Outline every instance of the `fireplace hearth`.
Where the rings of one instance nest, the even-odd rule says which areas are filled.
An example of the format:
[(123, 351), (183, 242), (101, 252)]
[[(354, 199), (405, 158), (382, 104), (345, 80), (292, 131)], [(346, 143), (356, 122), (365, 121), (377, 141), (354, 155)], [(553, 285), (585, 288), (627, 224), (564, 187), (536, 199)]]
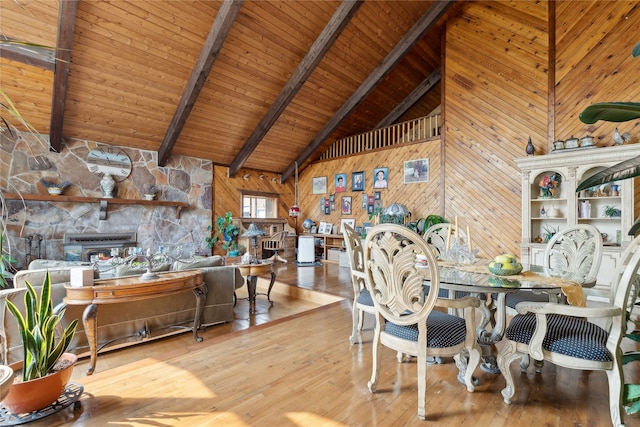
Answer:
[(91, 233), (65, 234), (64, 239), (64, 259), (67, 261), (90, 261), (92, 256), (96, 255), (101, 259), (109, 259), (112, 255), (112, 249), (121, 252), (124, 248), (137, 246), (137, 236), (135, 232), (129, 233)]

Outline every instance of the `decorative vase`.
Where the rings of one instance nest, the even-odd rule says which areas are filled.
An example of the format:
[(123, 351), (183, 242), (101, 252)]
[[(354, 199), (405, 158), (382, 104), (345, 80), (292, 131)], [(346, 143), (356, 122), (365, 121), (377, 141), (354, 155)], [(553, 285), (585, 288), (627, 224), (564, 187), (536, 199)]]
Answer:
[(105, 174), (100, 182), (100, 186), (103, 193), (103, 197), (108, 198), (112, 198), (113, 196), (112, 194), (115, 187), (115, 181), (112, 176), (108, 173), (105, 173)]
[[(46, 376), (29, 381), (16, 383), (12, 384), (8, 394), (2, 402), (8, 411), (13, 414), (18, 414), (29, 413), (44, 408), (48, 406), (59, 398), (71, 377), (74, 365), (77, 361), (77, 356), (72, 353), (63, 353), (60, 360), (70, 361), (70, 365), (59, 371), (57, 371)], [(15, 371), (20, 370), (24, 362), (20, 361), (9, 366)]]

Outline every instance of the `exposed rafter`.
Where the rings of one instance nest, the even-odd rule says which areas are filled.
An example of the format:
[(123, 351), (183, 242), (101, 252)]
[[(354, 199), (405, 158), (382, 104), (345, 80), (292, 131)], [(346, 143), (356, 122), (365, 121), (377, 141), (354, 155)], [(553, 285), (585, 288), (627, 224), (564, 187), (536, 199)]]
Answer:
[(54, 50), (50, 47), (39, 46), (23, 41), (19, 41), (0, 35), (0, 57), (19, 62), (51, 71), (54, 71), (55, 57)]
[(62, 134), (67, 91), (67, 88), (75, 23), (78, 0), (62, 0), (59, 7), (58, 30), (56, 52), (56, 58), (52, 96), (52, 106), (50, 120), (50, 150), (59, 152), (61, 148), (63, 136)]
[(231, 163), (228, 176), (233, 177), (243, 165), (267, 133), (313, 72), (360, 7), (364, 1), (344, 0), (307, 53), (266, 113)]
[(424, 80), (384, 118), (374, 127), (376, 129), (388, 126), (394, 123), (419, 100), (434, 86), (441, 80), (441, 70), (439, 68), (433, 72)]
[(158, 163), (161, 167), (165, 165), (198, 97), (229, 32), (242, 5), (242, 0), (224, 0), (217, 14), (211, 29), (204, 44), (199, 57), (193, 70), (158, 152)]
[(282, 181), (286, 182), (292, 175), (295, 169), (295, 162), (302, 166), (320, 146), (329, 135), (334, 131), (353, 109), (357, 107), (360, 103), (397, 64), (402, 58), (456, 1), (452, 0), (435, 2), (402, 39), (389, 53), (381, 63), (365, 80), (347, 101), (341, 107), (336, 113), (298, 156), (286, 169), (282, 174)]

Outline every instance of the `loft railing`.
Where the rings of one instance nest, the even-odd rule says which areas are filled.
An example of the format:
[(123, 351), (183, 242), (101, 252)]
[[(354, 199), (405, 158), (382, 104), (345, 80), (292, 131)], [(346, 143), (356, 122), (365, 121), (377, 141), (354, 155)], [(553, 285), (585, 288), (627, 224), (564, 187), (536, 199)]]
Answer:
[(430, 116), (420, 118), (396, 124), (336, 140), (321, 156), (319, 160), (326, 160), (355, 154), (401, 144), (422, 141), (434, 137), (440, 136), (441, 128), (441, 114), (435, 114)]

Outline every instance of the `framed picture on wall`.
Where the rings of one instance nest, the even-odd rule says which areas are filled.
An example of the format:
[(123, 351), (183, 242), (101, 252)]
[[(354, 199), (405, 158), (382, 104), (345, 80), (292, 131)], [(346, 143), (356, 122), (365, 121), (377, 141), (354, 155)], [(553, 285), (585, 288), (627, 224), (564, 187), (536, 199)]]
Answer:
[(361, 171), (357, 172), (353, 172), (352, 175), (352, 191), (364, 191), (365, 183), (365, 173), (364, 171)]
[(327, 179), (326, 175), (321, 177), (313, 177), (312, 180), (312, 194), (323, 194), (327, 193)]
[(374, 200), (380, 200), (381, 198), (381, 192), (379, 191), (375, 191), (374, 194)]
[(429, 161), (428, 157), (423, 159), (410, 160), (404, 162), (404, 184), (408, 184), (428, 182), (429, 180)]
[(374, 189), (388, 189), (388, 170), (387, 166), (382, 168), (374, 168), (373, 175), (374, 173)]
[(344, 224), (349, 224), (353, 229), (355, 226), (355, 219), (341, 219), (340, 225), (339, 234), (342, 234), (344, 229)]
[(366, 194), (362, 194), (361, 203), (362, 208), (365, 209), (366, 209), (368, 202), (368, 195)]
[(337, 193), (346, 191), (346, 173), (340, 173), (335, 175), (335, 192)]
[(341, 206), (341, 213), (344, 214), (349, 214), (349, 216), (352, 212), (352, 197), (350, 196), (344, 196), (342, 197)]

